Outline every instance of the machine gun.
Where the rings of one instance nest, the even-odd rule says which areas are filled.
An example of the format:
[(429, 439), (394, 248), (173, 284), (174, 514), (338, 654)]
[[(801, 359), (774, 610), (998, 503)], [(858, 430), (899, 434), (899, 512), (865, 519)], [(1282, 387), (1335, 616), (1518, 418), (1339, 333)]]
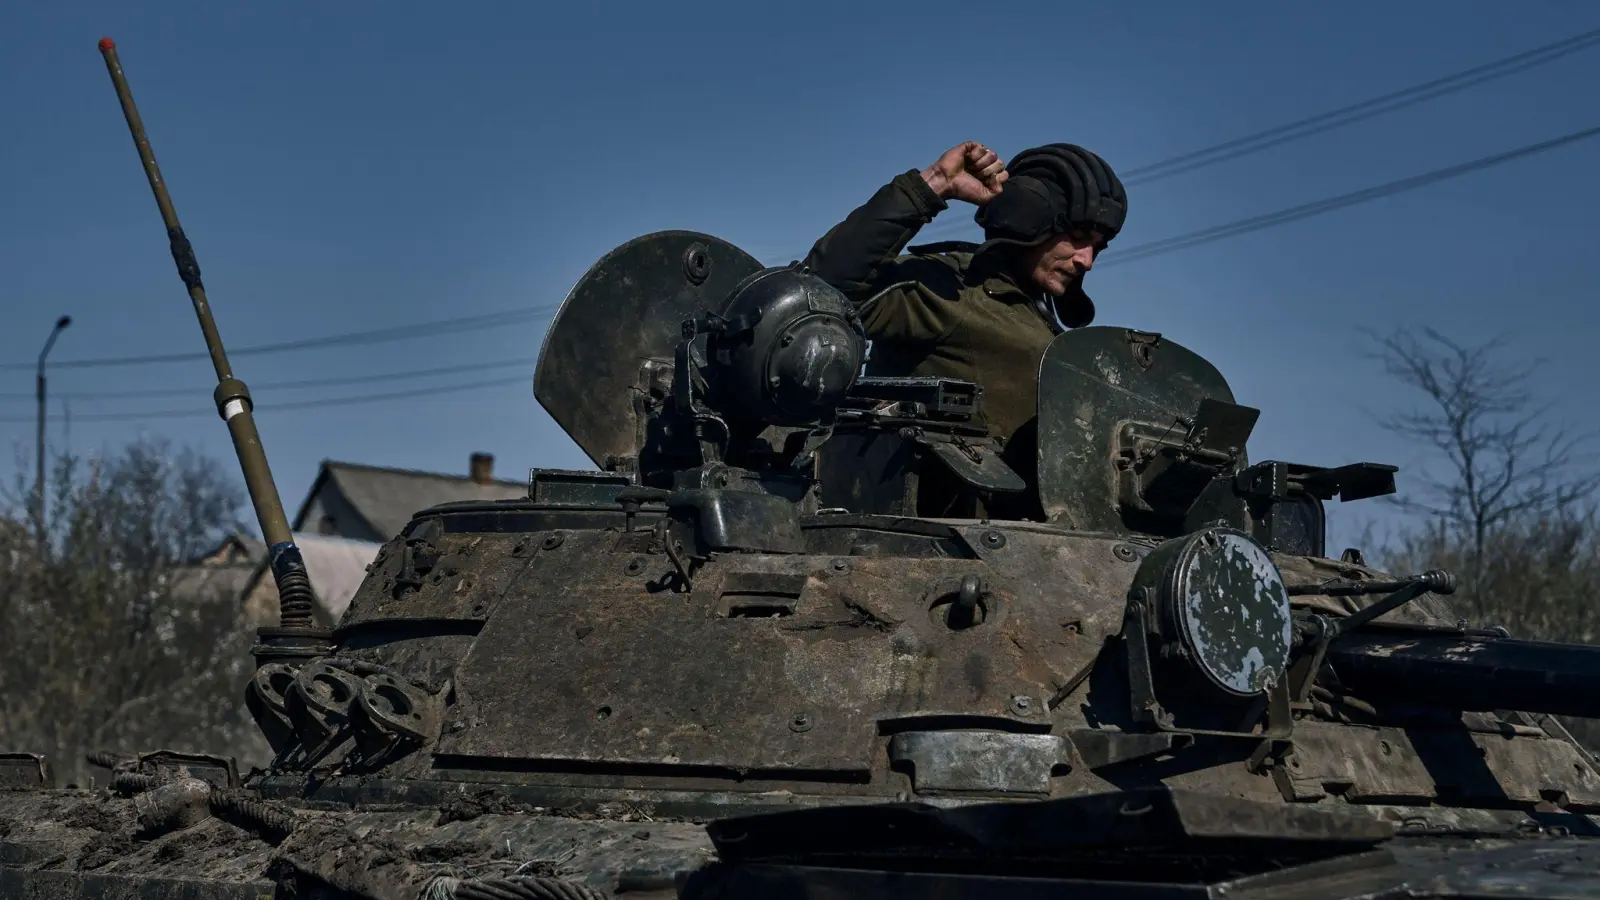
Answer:
[(1377, 622), (1378, 618), (1431, 592), (1447, 596), (1456, 590), (1456, 578), (1441, 569), (1404, 579), (1367, 581), (1343, 580), (1291, 588), (1290, 595), (1351, 596), (1385, 594), (1384, 598), (1342, 619), (1309, 612), (1296, 617), (1294, 649), (1304, 661), (1299, 678), (1293, 678), (1297, 700), (1306, 700), (1311, 686), (1310, 673), (1325, 669), (1331, 683), (1341, 691), (1392, 706), (1435, 707), (1482, 712), (1511, 709), (1548, 715), (1600, 717), (1600, 646), (1513, 638), (1505, 627), (1472, 628), (1463, 623), (1448, 626)]

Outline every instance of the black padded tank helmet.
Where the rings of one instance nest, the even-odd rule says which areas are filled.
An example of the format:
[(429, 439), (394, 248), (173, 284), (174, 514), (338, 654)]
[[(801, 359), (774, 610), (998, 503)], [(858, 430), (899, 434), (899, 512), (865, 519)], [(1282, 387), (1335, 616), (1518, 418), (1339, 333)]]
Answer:
[(1033, 246), (1053, 236), (1076, 229), (1098, 230), (1108, 242), (1120, 232), (1126, 218), (1127, 200), (1125, 189), (1112, 168), (1099, 156), (1074, 144), (1054, 143), (1022, 151), (1007, 166), (1009, 177), (999, 196), (978, 209), (974, 220), (984, 229), (986, 239)]
[[(985, 241), (978, 252), (1003, 245), (1033, 247), (1057, 235), (1080, 229), (1098, 231), (1106, 243), (1121, 231), (1127, 214), (1127, 197), (1124, 187), (1112, 168), (1096, 154), (1072, 143), (1053, 143), (1021, 151), (1007, 166), (1009, 177), (999, 195), (976, 211), (975, 222), (984, 229)], [(1061, 324), (1073, 329), (1091, 324), (1095, 316), (1095, 305), (1079, 283), (1053, 303)]]

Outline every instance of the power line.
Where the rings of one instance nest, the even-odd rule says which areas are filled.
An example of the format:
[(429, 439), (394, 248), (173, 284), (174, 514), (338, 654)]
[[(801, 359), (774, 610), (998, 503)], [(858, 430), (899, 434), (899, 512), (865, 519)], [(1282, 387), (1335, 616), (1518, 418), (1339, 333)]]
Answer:
[[(1594, 29), (1491, 62), (1456, 72), (1408, 87), (1131, 169), (1120, 175), (1123, 182), (1130, 187), (1149, 183), (1235, 159), (1303, 138), (1362, 121), (1537, 67), (1600, 44), (1600, 29)], [(933, 237), (970, 225), (967, 220), (949, 220), (931, 225), (926, 231)]]
[(1600, 135), (1600, 125), (1475, 160), (1401, 179), (1384, 184), (1189, 233), (1138, 245), (1121, 251), (1096, 264), (1096, 268), (1130, 262), (1268, 228), (1411, 190), (1496, 166), (1521, 158)]
[[(252, 391), (261, 391), (394, 381), (448, 374), (455, 374), (516, 366), (531, 366), (538, 362), (537, 356), (489, 362), (465, 364), (425, 369), (410, 369), (331, 379), (320, 378), (250, 384)], [(199, 393), (209, 394), (213, 384), (198, 384), (188, 387), (96, 392), (54, 392), (56, 396), (65, 399), (92, 400), (126, 398), (145, 398), (161, 396), (192, 396)], [(0, 392), (0, 399), (33, 400), (36, 395), (26, 392)]]
[[(556, 310), (559, 304), (541, 304), (501, 312), (454, 318), (273, 343), (228, 349), (229, 358), (335, 346), (365, 345), (464, 332), (529, 321)], [(69, 360), (51, 363), (51, 369), (114, 367), (209, 360), (207, 351), (150, 355)], [(0, 363), (0, 370), (32, 370), (37, 363)]]
[[(1129, 170), (1123, 179), (1129, 185), (1146, 183), (1242, 156), (1461, 90), (1543, 64), (1600, 43), (1599, 28), (1511, 56), (1299, 120)], [(551, 304), (476, 316), (464, 317), (232, 349), (229, 357), (269, 354), (324, 347), (372, 344), (476, 330), (525, 321), (557, 308)], [(55, 369), (118, 367), (208, 360), (207, 352), (64, 360), (53, 364)], [(0, 363), (0, 370), (30, 370), (34, 363)], [(943, 231), (937, 225), (929, 231)]]
[[(253, 406), (253, 410), (258, 413), (332, 406), (346, 406), (411, 398), (467, 390), (516, 384), (529, 385), (531, 394), (531, 375), (504, 378), (383, 393)], [(74, 416), (74, 421), (140, 421), (158, 419), (216, 417), (216, 410), (201, 410), (190, 408), (137, 412), (125, 412)], [(28, 417), (0, 418), (0, 422), (13, 424), (34, 421)]]
[(1486, 157), (1371, 187), (1220, 225), (1111, 252), (1104, 260), (1097, 260), (1095, 267), (1100, 269), (1281, 225), (1447, 180), (1600, 135), (1600, 125)]
[[(1552, 61), (1600, 42), (1600, 28), (1509, 57), (1323, 113), (1130, 170), (1124, 180), (1131, 184), (1144, 183), (1231, 159), (1460, 90)], [(1284, 224), (1457, 177), (1597, 135), (1600, 128), (1591, 128), (1495, 155), (1381, 185), (1129, 248), (1102, 262), (1101, 267), (1134, 261)], [(230, 356), (258, 355), (324, 347), (363, 345), (468, 331), (528, 320), (558, 307), (552, 303), (531, 308), (238, 348)], [(536, 362), (519, 360), (333, 379), (315, 379), (265, 384), (262, 389), (279, 389), (394, 380)], [(61, 361), (55, 368), (84, 368), (141, 365), (204, 360), (209, 354), (197, 352)], [(266, 410), (423, 395), (470, 387), (456, 386), (393, 394), (268, 406)], [(146, 413), (123, 413), (83, 416), (84, 420), (200, 415), (192, 411), (169, 410)], [(192, 389), (110, 392), (84, 396), (108, 398), (188, 394)], [(15, 370), (33, 368), (31, 363), (0, 364), (0, 369)]]
[[(1136, 246), (1098, 263), (1097, 268), (1143, 259), (1279, 225), (1396, 194), (1482, 170), (1600, 135), (1600, 125), (1493, 155), (1352, 192)], [(526, 376), (346, 398), (329, 398), (256, 407), (266, 411), (307, 408), (405, 398), (526, 381)], [(215, 415), (215, 412), (189, 409), (101, 414), (75, 417), (79, 421), (137, 420)], [(403, 376), (402, 372), (340, 380), (300, 381), (298, 387), (383, 380)], [(414, 372), (418, 375), (465, 371), (499, 364), (467, 365)], [(22, 417), (0, 419), (0, 423), (19, 423), (33, 420)], [(526, 364), (523, 359), (502, 364)]]
[(1141, 184), (1233, 159), (1291, 141), (1364, 120), (1542, 65), (1600, 43), (1600, 29), (1595, 29), (1563, 40), (1379, 96), (1129, 170), (1123, 180), (1128, 185)]

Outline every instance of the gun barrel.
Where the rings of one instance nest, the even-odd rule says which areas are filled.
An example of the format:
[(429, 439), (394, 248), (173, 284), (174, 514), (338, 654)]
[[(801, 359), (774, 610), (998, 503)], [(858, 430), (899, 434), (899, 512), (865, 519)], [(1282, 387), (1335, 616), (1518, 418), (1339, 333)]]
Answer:
[(1328, 659), (1341, 683), (1369, 702), (1395, 700), (1472, 711), (1516, 710), (1521, 712), (1600, 718), (1600, 646), (1516, 639), (1442, 629), (1371, 626), (1341, 635), (1328, 651)]
[(219, 414), (228, 426), (262, 535), (268, 545), (275, 580), (280, 592), (280, 621), (284, 628), (308, 628), (312, 621), (311, 591), (304, 565), (296, 546), (252, 414), (252, 404), (247, 385), (234, 377), (204, 289), (197, 258), (182, 228), (144, 128), (112, 39), (106, 36), (98, 44), (120, 102), (126, 120), (168, 234), (172, 256), (191, 299), (218, 379), (214, 400)]

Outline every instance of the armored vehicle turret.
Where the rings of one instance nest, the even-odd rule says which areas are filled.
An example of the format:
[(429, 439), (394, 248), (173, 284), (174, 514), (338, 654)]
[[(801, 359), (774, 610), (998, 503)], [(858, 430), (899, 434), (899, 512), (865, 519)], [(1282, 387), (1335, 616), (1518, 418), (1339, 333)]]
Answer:
[[(166, 752), (102, 758), (108, 789), (53, 790), (38, 756), (12, 755), (0, 804), (0, 895), (247, 897), (895, 897), (948, 896), (1261, 897), (1567, 897), (1599, 894), (1600, 771), (1554, 716), (1600, 714), (1600, 649), (1522, 640), (1459, 622), (1447, 605), (1455, 580), (1444, 570), (1394, 576), (1326, 548), (1325, 506), (1394, 492), (1396, 468), (1367, 462), (1328, 467), (1248, 458), (1259, 411), (1242, 404), (1214, 366), (1167, 335), (1096, 326), (1060, 334), (1040, 359), (1037, 434), (1027, 466), (972, 424), (984, 385), (952, 380), (861, 377), (868, 346), (853, 307), (802, 266), (768, 267), (715, 236), (674, 230), (633, 239), (599, 259), (575, 286), (548, 331), (534, 379), (534, 397), (595, 463), (591, 470), (532, 469), (526, 498), (425, 508), (384, 546), (335, 630), (323, 633), (295, 617), (263, 632), (245, 702), (276, 754), (267, 768), (241, 774), (233, 761)], [(1031, 491), (1040, 515), (1008, 520), (986, 512)]]

